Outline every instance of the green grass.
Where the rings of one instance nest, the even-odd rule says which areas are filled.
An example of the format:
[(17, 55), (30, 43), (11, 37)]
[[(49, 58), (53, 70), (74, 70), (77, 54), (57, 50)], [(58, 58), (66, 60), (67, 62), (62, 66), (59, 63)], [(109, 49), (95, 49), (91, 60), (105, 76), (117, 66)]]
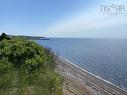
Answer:
[(0, 95), (62, 95), (62, 91), (61, 86), (62, 85), (61, 78), (58, 74), (53, 71), (48, 71), (50, 70), (44, 71), (39, 70), (41, 71), (36, 73), (35, 73), (28, 77), (24, 76), (24, 75), (20, 70), (18, 71), (19, 70), (16, 70), (9, 72), (0, 77)]
[(12, 38), (10, 39), (5, 39), (0, 41), (0, 95), (63, 95), (62, 92), (62, 78), (59, 74), (55, 72), (55, 60), (56, 58), (53, 52), (49, 49), (43, 48), (45, 47), (40, 46), (34, 42), (21, 39), (17, 38)]

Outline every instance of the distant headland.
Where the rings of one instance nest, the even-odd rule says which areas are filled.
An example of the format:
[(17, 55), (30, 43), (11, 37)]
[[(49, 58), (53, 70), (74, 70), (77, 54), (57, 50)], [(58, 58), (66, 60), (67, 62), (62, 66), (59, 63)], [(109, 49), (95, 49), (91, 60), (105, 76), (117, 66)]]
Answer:
[(32, 36), (20, 35), (7, 35), (10, 37), (19, 37), (24, 39), (35, 40), (51, 40), (49, 38), (37, 36)]

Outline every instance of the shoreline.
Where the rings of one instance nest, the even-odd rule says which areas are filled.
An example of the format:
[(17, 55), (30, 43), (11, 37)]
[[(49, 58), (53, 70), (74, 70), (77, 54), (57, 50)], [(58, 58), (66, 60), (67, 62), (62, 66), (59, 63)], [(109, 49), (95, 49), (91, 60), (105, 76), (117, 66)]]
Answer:
[[(75, 86), (79, 86), (79, 89), (82, 90), (81, 92), (85, 93), (83, 89), (80, 89), (80, 85), (81, 86), (82, 86), (81, 88), (84, 87), (88, 93), (86, 94), (85, 95), (127, 95), (127, 91), (124, 90), (115, 85), (108, 81), (103, 79), (98, 76), (91, 73), (86, 70), (85, 70), (71, 62), (67, 60), (60, 57), (59, 57), (56, 62), (57, 64), (57, 71), (66, 79), (64, 80), (71, 82), (69, 83), (74, 82), (76, 81), (78, 84)], [(84, 94), (81, 93), (80, 95), (84, 95)], [(73, 87), (73, 83), (71, 84)], [(68, 95), (70, 94), (65, 94)], [(79, 94), (74, 94), (77, 95)], [(66, 80), (67, 79), (69, 80)], [(72, 81), (69, 81), (70, 80)], [(90, 94), (91, 93), (93, 94)]]
[(104, 79), (99, 76), (92, 73), (84, 69), (73, 63), (68, 60), (65, 59), (61, 57), (58, 58), (61, 60), (67, 62), (72, 65), (80, 69), (85, 72), (86, 72), (91, 75), (105, 82), (114, 86), (119, 89), (123, 90), (123, 91), (127, 92), (127, 91), (114, 84), (109, 81)]

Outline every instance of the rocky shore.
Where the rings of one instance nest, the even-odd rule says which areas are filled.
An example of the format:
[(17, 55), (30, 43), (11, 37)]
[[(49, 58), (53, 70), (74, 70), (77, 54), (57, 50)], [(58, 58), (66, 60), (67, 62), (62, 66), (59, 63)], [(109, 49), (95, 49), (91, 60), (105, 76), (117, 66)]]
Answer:
[(101, 79), (86, 71), (82, 69), (68, 61), (61, 58), (58, 58), (56, 62), (57, 64), (56, 71), (64, 77), (63, 89), (64, 95), (127, 95), (127, 92), (107, 82)]

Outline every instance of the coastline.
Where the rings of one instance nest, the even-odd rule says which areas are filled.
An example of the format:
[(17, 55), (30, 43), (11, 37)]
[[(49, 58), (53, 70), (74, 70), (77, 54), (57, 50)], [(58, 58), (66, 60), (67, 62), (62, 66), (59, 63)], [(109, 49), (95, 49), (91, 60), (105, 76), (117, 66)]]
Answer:
[(61, 74), (64, 78), (63, 88), (64, 92), (64, 95), (127, 95), (127, 91), (124, 90), (103, 79), (83, 69), (69, 61), (64, 59), (60, 57), (56, 60), (57, 68), (56, 66), (56, 71)]

